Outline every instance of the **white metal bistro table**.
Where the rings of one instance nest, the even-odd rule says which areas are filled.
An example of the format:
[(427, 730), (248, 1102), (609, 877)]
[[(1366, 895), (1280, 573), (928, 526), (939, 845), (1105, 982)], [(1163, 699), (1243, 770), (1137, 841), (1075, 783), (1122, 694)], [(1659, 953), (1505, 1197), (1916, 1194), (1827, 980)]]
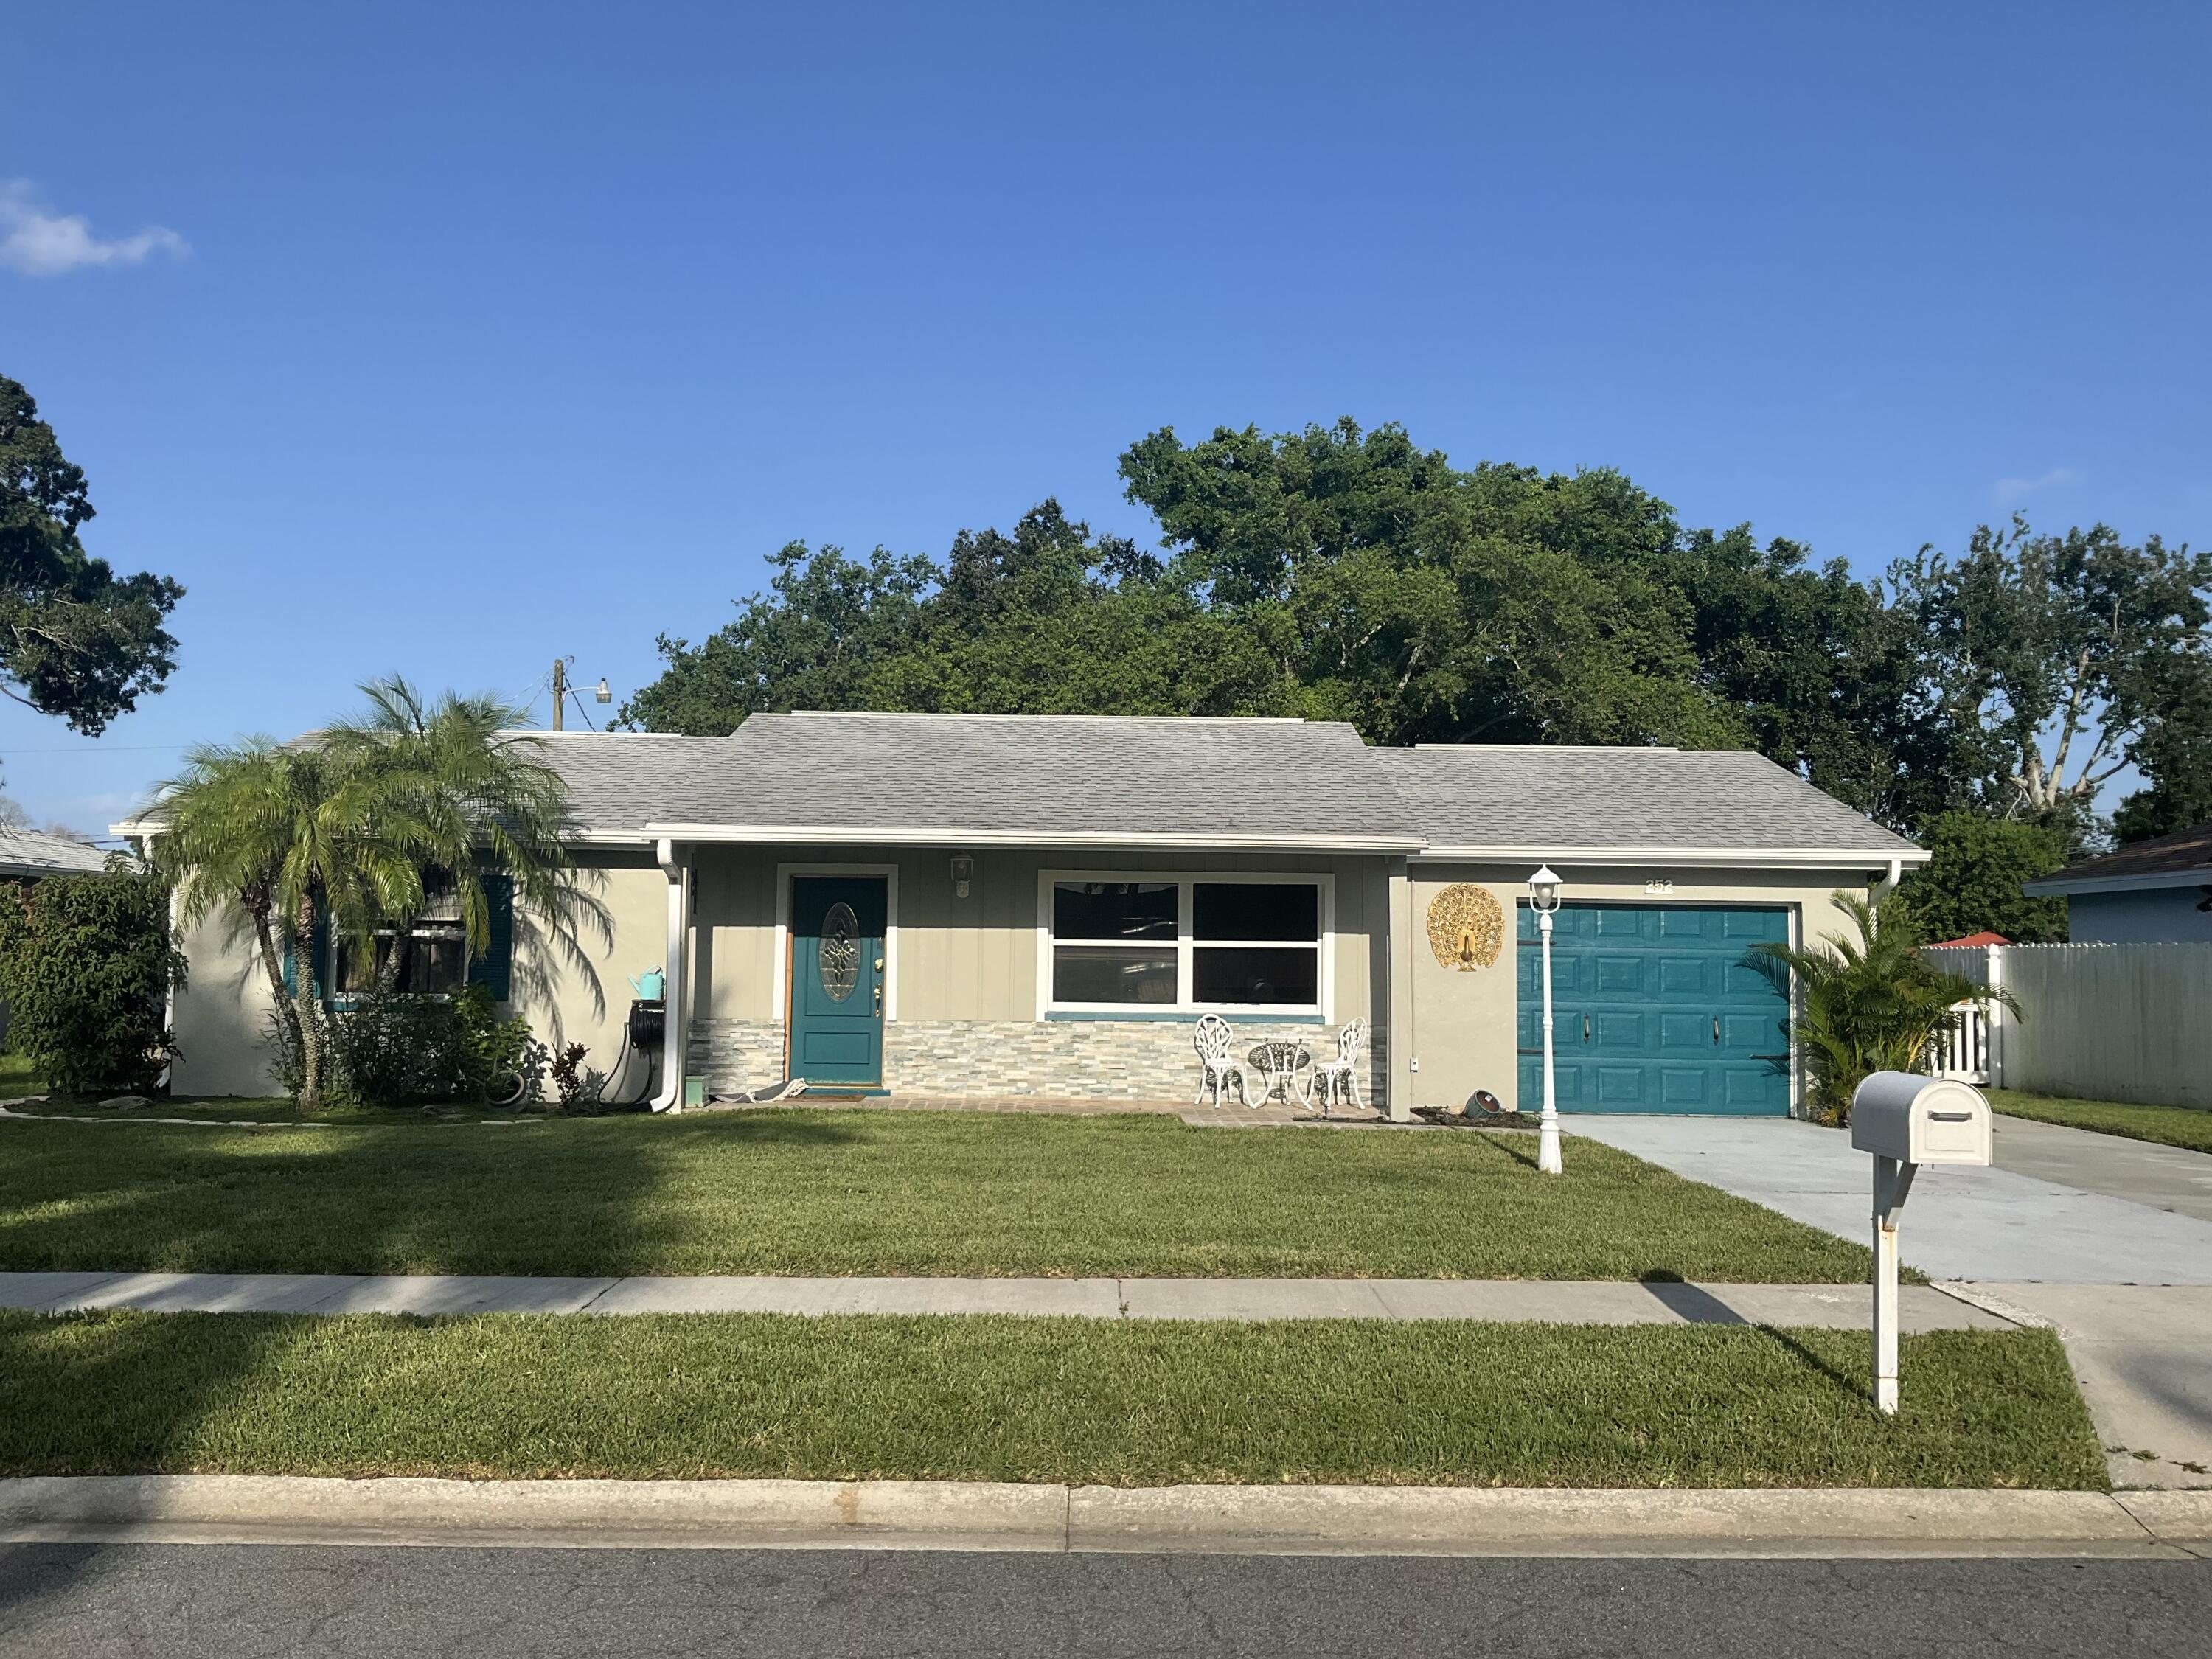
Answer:
[(1310, 1107), (1313, 1056), (1302, 1040), (1272, 1038), (1261, 1041), (1249, 1050), (1247, 1059), (1260, 1073), (1262, 1083), (1262, 1103), (1279, 1094), (1285, 1106), (1291, 1103), (1291, 1090), (1297, 1089), (1302, 1102)]

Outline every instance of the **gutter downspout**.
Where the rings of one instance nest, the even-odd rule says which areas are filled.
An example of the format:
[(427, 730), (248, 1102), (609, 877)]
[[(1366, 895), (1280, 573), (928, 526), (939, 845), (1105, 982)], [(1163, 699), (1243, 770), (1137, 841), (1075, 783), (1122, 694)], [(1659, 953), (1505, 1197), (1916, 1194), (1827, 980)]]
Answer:
[(1878, 905), (1881, 900), (1897, 889), (1902, 880), (1902, 858), (1893, 857), (1888, 861), (1887, 874), (1875, 884), (1870, 894), (1871, 902)]
[(653, 1113), (680, 1112), (683, 1103), (687, 1033), (684, 1015), (688, 988), (685, 973), (690, 888), (689, 856), (679, 858), (676, 842), (664, 837), (656, 843), (656, 859), (667, 881), (667, 936), (664, 992), (664, 1046), (662, 1088), (649, 1104)]

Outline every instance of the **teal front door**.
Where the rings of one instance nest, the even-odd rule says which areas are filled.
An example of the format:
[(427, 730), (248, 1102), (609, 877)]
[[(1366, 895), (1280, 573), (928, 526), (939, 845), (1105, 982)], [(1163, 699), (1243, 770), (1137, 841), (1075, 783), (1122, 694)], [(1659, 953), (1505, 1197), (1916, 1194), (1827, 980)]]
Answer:
[(883, 877), (792, 877), (788, 963), (788, 1073), (818, 1089), (873, 1089), (882, 1085), (887, 882)]
[[(1790, 1103), (1788, 981), (1763, 963), (1753, 945), (1790, 938), (1786, 910), (1724, 907), (1567, 904), (1556, 914), (1553, 947), (1553, 1043), (1558, 1104), (1565, 1111), (1741, 1115), (1786, 1115)], [(1523, 905), (1517, 918), (1518, 1101), (1523, 1112), (1539, 1109), (1542, 1102), (1541, 950), (1534, 914)]]

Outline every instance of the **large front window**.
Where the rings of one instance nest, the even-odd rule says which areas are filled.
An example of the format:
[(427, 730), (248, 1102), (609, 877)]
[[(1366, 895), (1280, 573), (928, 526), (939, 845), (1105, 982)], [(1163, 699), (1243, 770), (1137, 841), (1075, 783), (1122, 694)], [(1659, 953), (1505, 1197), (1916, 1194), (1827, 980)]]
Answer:
[(1247, 1008), (1319, 1014), (1322, 1004), (1323, 883), (1310, 878), (1135, 877), (1118, 878), (1054, 876), (1048, 886), (1048, 1005), (1050, 1009), (1080, 1012)]

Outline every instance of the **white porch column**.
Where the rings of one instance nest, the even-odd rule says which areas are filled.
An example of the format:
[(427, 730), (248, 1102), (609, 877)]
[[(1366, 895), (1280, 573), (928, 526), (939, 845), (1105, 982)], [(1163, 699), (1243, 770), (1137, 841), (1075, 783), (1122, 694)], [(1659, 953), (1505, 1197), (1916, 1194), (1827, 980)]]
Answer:
[(1413, 990), (1415, 926), (1413, 892), (1407, 859), (1395, 856), (1388, 863), (1388, 933), (1386, 944), (1387, 999), (1387, 1111), (1392, 1121), (1410, 1122), (1413, 1097), (1412, 1063), (1415, 1054)]
[[(1996, 1088), (2006, 1087), (2005, 1050), (2008, 1039), (2008, 1020), (2002, 1002), (1991, 999), (1985, 1013), (1985, 1041), (1987, 1044), (1987, 1086)], [(1985, 947), (1984, 987), (1993, 993), (2001, 993), (2005, 988), (2005, 946), (1993, 945)]]
[(658, 842), (657, 859), (667, 881), (667, 927), (664, 992), (664, 1045), (662, 1086), (650, 1105), (654, 1113), (682, 1109), (687, 1036), (688, 937), (690, 902), (690, 848), (664, 838)]

